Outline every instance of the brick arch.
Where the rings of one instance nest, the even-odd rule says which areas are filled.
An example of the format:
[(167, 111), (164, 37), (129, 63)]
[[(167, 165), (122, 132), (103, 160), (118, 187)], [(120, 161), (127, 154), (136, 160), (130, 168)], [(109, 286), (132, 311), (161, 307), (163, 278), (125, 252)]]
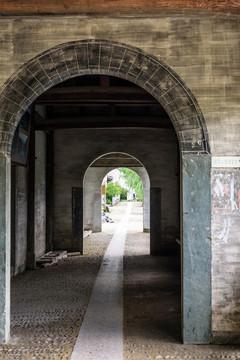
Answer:
[(5, 260), (5, 264), (0, 269), (1, 286), (0, 313), (0, 341), (5, 342), (9, 339), (10, 317), (9, 308), (10, 268), (10, 251), (9, 247), (10, 239), (10, 158), (12, 141), (17, 124), (24, 112), (34, 100), (49, 88), (68, 79), (78, 76), (92, 74), (104, 74), (123, 78), (132, 82), (144, 89), (155, 97), (167, 112), (175, 128), (179, 141), (181, 153), (181, 213), (182, 235), (182, 325), (183, 343), (201, 344), (210, 342), (211, 338), (211, 240), (211, 201), (210, 180), (211, 158), (207, 131), (204, 119), (196, 100), (191, 92), (174, 72), (160, 60), (134, 47), (119, 43), (99, 40), (88, 40), (68, 43), (59, 45), (37, 56), (25, 64), (7, 80), (0, 90), (0, 182), (1, 186), (0, 205), (2, 211), (0, 215), (2, 242), (0, 256)]
[(125, 44), (100, 40), (85, 40), (61, 44), (37, 56), (25, 64), (5, 83), (0, 92), (0, 149), (2, 153), (10, 154), (13, 135), (17, 125), (24, 111), (37, 97), (53, 86), (70, 78), (82, 75), (93, 74), (105, 74), (123, 78), (138, 85), (154, 96), (167, 112), (175, 128), (179, 141), (181, 152), (187, 154), (208, 154), (210, 150), (207, 131), (202, 113), (194, 96), (174, 71), (161, 61), (137, 48)]

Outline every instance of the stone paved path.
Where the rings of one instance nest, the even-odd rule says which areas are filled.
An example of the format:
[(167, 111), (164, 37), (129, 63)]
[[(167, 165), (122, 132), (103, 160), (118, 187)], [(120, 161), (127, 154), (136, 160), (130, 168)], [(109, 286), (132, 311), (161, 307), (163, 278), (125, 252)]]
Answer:
[(123, 257), (128, 221), (131, 213), (132, 203), (127, 203), (126, 211), (116, 229), (106, 252), (97, 278), (94, 287), (86, 313), (70, 360), (123, 360), (123, 309), (122, 304), (123, 270)]
[[(86, 310), (95, 280), (98, 273), (103, 256), (115, 230), (125, 210), (124, 204), (115, 208), (110, 215), (115, 220), (113, 224), (104, 224), (104, 233), (92, 234), (86, 241), (86, 255), (60, 261), (58, 266), (27, 272), (12, 279), (11, 312), (11, 342), (7, 345), (0, 345), (0, 360), (69, 360)], [(134, 204), (128, 228), (125, 250), (124, 269), (124, 360), (173, 359), (177, 360), (192, 359), (196, 360), (209, 359), (230, 359), (235, 360), (240, 359), (240, 346), (216, 346), (182, 345), (180, 333), (180, 304), (179, 299), (180, 289), (179, 266), (178, 262), (166, 257), (149, 257), (149, 234), (141, 233), (142, 208), (138, 204)]]

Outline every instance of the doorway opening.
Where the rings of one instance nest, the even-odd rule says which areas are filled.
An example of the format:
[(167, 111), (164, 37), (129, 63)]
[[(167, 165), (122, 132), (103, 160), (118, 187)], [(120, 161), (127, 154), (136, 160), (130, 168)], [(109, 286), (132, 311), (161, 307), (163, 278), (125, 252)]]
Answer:
[[(78, 142), (91, 138), (91, 130), (93, 143), (100, 138), (95, 130), (102, 126), (102, 137), (109, 148), (104, 152), (114, 152), (114, 143), (120, 140), (123, 145), (118, 151), (125, 152), (126, 144), (134, 132), (135, 139), (139, 140), (144, 129), (145, 146), (161, 144), (163, 150), (170, 135), (173, 122), (178, 138), (181, 152), (182, 204), (181, 208), (183, 268), (183, 342), (198, 343), (206, 343), (210, 340), (211, 287), (210, 244), (204, 240), (209, 237), (210, 228), (210, 163), (208, 138), (205, 123), (199, 107), (192, 93), (170, 68), (154, 57), (128, 45), (95, 40), (91, 41), (87, 40), (69, 44), (62, 44), (36, 57), (23, 66), (4, 86), (0, 100), (7, 117), (1, 129), (3, 133), (2, 146), (3, 185), (6, 189), (3, 193), (3, 208), (9, 209), (10, 198), (6, 180), (9, 174), (9, 158), (14, 130), (23, 113), (36, 98), (37, 94), (41, 94), (36, 103), (35, 130), (50, 134), (54, 133), (55, 159), (60, 163), (59, 172), (64, 168), (69, 175), (73, 169), (73, 161), (79, 154), (75, 147), (67, 164), (63, 159), (63, 148), (68, 151), (70, 144), (73, 148), (73, 134), (79, 134)], [(144, 120), (138, 112), (135, 119), (131, 118), (129, 123), (127, 119), (111, 119), (99, 118), (95, 110), (92, 124), (89, 117), (81, 119), (78, 127), (80, 111), (75, 110), (78, 115), (62, 119), (56, 105), (52, 117), (38, 116), (48, 105), (52, 106), (58, 96), (62, 99), (57, 103), (62, 104), (64, 97), (69, 104), (84, 104), (103, 103), (106, 96), (97, 94), (94, 101), (89, 99), (89, 92), (86, 96), (78, 92), (72, 97), (68, 91), (64, 95), (64, 89), (56, 90), (64, 79), (82, 78), (90, 73), (99, 77), (106, 75), (110, 77), (125, 79), (132, 84), (140, 86), (140, 93), (132, 97), (131, 90), (124, 94), (126, 98), (133, 102), (149, 104), (149, 97), (167, 113), (172, 120), (166, 124), (161, 123), (161, 117)], [(64, 230), (71, 228), (71, 221), (67, 221), (71, 212), (71, 192), (62, 196), (62, 201), (56, 201), (54, 206), (65, 211), (64, 216), (59, 213), (53, 224), (53, 233), (58, 236), (58, 245), (53, 241), (53, 246), (61, 246), (72, 243)], [(151, 171), (149, 164), (155, 158), (154, 170), (161, 168), (167, 169), (167, 164), (162, 164), (163, 157), (154, 157), (151, 151), (144, 151), (138, 140), (132, 152), (133, 156), (144, 156), (144, 165), (151, 176), (151, 199), (159, 197), (158, 204), (163, 202), (162, 186), (157, 185), (159, 178), (155, 171)], [(82, 187), (83, 174), (89, 164), (105, 151), (101, 146), (90, 153), (86, 143), (82, 153), (84, 159), (80, 164), (76, 177), (71, 178), (73, 186)], [(5, 316), (3, 333), (4, 339), (8, 337), (9, 301), (5, 294), (2, 301)], [(3, 270), (4, 290), (9, 287), (8, 271)], [(194, 248), (201, 242), (201, 252), (194, 253), (195, 259), (194, 264), (190, 261)], [(3, 216), (3, 229), (8, 235), (9, 217)], [(62, 189), (58, 175), (55, 184), (55, 191), (61, 193)], [(63, 52), (68, 60), (63, 68), (61, 59)], [(3, 249), (9, 259), (8, 241)], [(204, 200), (199, 204), (194, 199), (195, 194)], [(12, 100), (16, 91), (20, 95), (13, 104)], [(109, 137), (109, 131), (115, 128), (113, 139)], [(57, 86), (53, 90), (44, 92), (54, 84)], [(161, 134), (165, 125), (168, 136)], [(155, 209), (154, 214), (161, 214), (161, 209)], [(107, 98), (107, 103), (112, 103), (111, 96)], [(154, 143), (154, 132), (159, 141)], [(122, 93), (117, 100), (122, 102)], [(23, 85), (25, 95), (21, 97)], [(146, 95), (141, 93), (143, 89), (147, 91)], [(30, 67), (34, 73), (26, 71)], [(202, 299), (195, 300), (200, 294)], [(100, 56), (94, 61), (96, 54)], [(96, 95), (94, 91), (90, 95)], [(165, 154), (169, 153), (165, 148)], [(159, 251), (154, 247), (153, 251)], [(202, 317), (203, 312), (206, 316)]]

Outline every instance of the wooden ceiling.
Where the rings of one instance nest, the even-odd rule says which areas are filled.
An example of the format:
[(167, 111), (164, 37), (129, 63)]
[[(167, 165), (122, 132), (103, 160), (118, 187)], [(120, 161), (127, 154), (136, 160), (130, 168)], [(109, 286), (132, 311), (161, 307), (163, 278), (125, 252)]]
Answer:
[(188, 10), (205, 11), (212, 11), (217, 12), (239, 14), (240, 6), (240, 0), (130, 0), (64, 0), (59, 1), (53, 0), (26, 0), (22, 1), (16, 0), (0, 0), (0, 15), (5, 16), (10, 15), (14, 16), (31, 15), (67, 15), (76, 14), (110, 14), (114, 13), (121, 14), (138, 14), (150, 13), (155, 14), (160, 12), (165, 9), (179, 10), (182, 11)]
[(92, 128), (97, 129), (108, 128), (147, 129), (145, 128), (166, 129), (173, 129), (172, 124), (166, 112), (154, 98), (144, 90), (130, 82), (122, 79), (103, 75), (99, 76), (95, 75), (77, 77), (64, 82), (48, 90), (35, 101), (35, 106), (42, 106), (45, 113), (45, 118), (41, 117), (38, 113), (43, 111), (36, 111), (34, 122), (36, 130), (51, 130), (69, 128)]

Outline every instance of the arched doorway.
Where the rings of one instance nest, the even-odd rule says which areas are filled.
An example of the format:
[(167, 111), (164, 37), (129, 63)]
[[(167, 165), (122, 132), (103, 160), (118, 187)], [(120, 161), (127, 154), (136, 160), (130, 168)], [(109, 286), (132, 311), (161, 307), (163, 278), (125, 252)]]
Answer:
[[(134, 83), (143, 88), (157, 100), (167, 112), (175, 128), (178, 137), (181, 154), (181, 195), (182, 245), (182, 279), (183, 297), (182, 302), (183, 342), (188, 343), (209, 343), (211, 334), (211, 254), (210, 233), (211, 229), (210, 218), (210, 151), (206, 126), (200, 109), (192, 93), (175, 73), (166, 65), (154, 57), (128, 45), (106, 41), (96, 40), (88, 40), (59, 45), (41, 54), (22, 66), (3, 86), (0, 93), (1, 115), (1, 144), (0, 174), (1, 192), (0, 197), (1, 211), (1, 256), (3, 260), (3, 265), (1, 269), (1, 318), (0, 341), (5, 342), (9, 339), (10, 319), (9, 305), (10, 301), (10, 243), (9, 238), (10, 220), (10, 157), (12, 141), (16, 127), (25, 110), (35, 99), (49, 88), (65, 80), (78, 76), (90, 74), (105, 74), (122, 78)], [(159, 189), (152, 189), (152, 197), (159, 193)]]
[(92, 230), (93, 232), (97, 232), (101, 231), (101, 184), (104, 177), (110, 171), (123, 166), (131, 169), (139, 175), (143, 184), (143, 231), (148, 232), (150, 231), (150, 182), (148, 174), (143, 165), (136, 159), (128, 154), (118, 153), (109, 153), (111, 154), (106, 154), (94, 161), (85, 172), (83, 187), (84, 189), (84, 228), (87, 230)]

